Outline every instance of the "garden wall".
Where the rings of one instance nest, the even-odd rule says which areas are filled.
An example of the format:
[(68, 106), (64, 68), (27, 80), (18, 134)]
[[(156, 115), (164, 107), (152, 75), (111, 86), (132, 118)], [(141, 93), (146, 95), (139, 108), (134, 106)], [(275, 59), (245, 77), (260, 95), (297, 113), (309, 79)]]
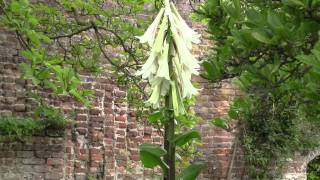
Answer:
[[(92, 109), (87, 109), (80, 106), (67, 97), (54, 98), (48, 93), (42, 93), (52, 103), (66, 111), (75, 112), (75, 123), (66, 130), (64, 135), (58, 136), (50, 136), (50, 133), (45, 136), (34, 136), (28, 143), (10, 142), (1, 142), (0, 147), (0, 180), (17, 180), (24, 179), (28, 180), (41, 179), (49, 180), (66, 179), (84, 180), (89, 179), (116, 179), (154, 179), (152, 171), (143, 169), (139, 161), (137, 146), (143, 142), (162, 143), (158, 132), (143, 121), (138, 121), (134, 111), (122, 100), (126, 95), (126, 87), (118, 87), (113, 81), (112, 74), (105, 72), (97, 77), (83, 74), (82, 79), (84, 87), (95, 89), (97, 98)], [(214, 117), (226, 114), (229, 103), (238, 92), (227, 81), (215, 84), (209, 83), (200, 78), (194, 79), (200, 84), (201, 92), (194, 110), (203, 119), (197, 127), (202, 135), (202, 145), (199, 150), (204, 154), (199, 160), (205, 162), (207, 167), (203, 172), (200, 179), (227, 179), (231, 160), (233, 165), (231, 173), (234, 179), (240, 179), (243, 171), (241, 156), (232, 157), (233, 151), (235, 132), (226, 132), (210, 125), (208, 121)], [(18, 64), (24, 60), (19, 56), (19, 45), (14, 35), (0, 28), (0, 116), (19, 116), (23, 117), (29, 114), (32, 106), (32, 101), (25, 92), (33, 88), (28, 81), (21, 79)], [(195, 48), (195, 54), (201, 59), (208, 53), (209, 47), (204, 39), (200, 46)], [(186, 15), (190, 9), (187, 1), (179, 0), (179, 6)], [(203, 27), (197, 24), (192, 24), (195, 29), (202, 31)]]
[(287, 164), (284, 169), (284, 178), (290, 180), (306, 180), (307, 178), (307, 171), (308, 163), (314, 159), (320, 156), (320, 148), (316, 148), (311, 151), (307, 152), (297, 152), (293, 158), (289, 160)]

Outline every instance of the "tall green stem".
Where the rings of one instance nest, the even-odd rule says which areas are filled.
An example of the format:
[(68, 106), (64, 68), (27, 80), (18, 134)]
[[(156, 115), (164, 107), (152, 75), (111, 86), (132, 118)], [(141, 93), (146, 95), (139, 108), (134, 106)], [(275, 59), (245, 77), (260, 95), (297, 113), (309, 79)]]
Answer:
[[(172, 96), (170, 92), (169, 95), (166, 96), (165, 101), (165, 106), (167, 110), (166, 113), (165, 131), (164, 140), (164, 147), (167, 152), (167, 154), (164, 158), (164, 160), (169, 167), (168, 171), (166, 172), (165, 173), (164, 180), (175, 180), (175, 145), (170, 141), (174, 138), (175, 130), (175, 126), (173, 109), (172, 102)], [(173, 79), (174, 74), (172, 72), (173, 67), (172, 62), (173, 44), (171, 35), (169, 32), (171, 31), (168, 31), (168, 40), (170, 45), (168, 58), (169, 70), (170, 75)]]
[[(164, 146), (167, 152), (167, 154), (164, 159), (169, 168), (168, 172), (166, 173), (164, 179), (167, 180), (174, 180), (175, 178), (175, 148), (174, 144), (172, 144), (171, 140), (173, 139), (175, 130), (175, 125), (174, 121), (173, 112), (170, 110), (167, 111), (168, 118), (166, 123), (165, 124), (165, 137)], [(170, 95), (166, 97), (166, 102), (170, 102), (165, 104), (169, 106), (169, 107), (172, 105), (168, 104), (171, 102), (171, 97)]]

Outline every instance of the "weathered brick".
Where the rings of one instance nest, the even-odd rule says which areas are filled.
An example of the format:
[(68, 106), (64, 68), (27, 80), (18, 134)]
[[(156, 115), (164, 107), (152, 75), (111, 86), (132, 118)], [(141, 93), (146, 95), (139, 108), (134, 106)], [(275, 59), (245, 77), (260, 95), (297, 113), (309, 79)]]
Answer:
[(45, 164), (45, 159), (36, 158), (32, 158), (30, 159), (23, 159), (22, 162), (23, 164), (30, 165), (36, 165)]
[(63, 174), (61, 173), (46, 173), (45, 176), (45, 180), (61, 180), (63, 178)]
[(47, 165), (51, 166), (54, 165), (63, 165), (64, 164), (64, 160), (60, 158), (48, 158), (47, 161)]
[(32, 151), (17, 151), (17, 157), (22, 158), (29, 158), (34, 157), (34, 152)]

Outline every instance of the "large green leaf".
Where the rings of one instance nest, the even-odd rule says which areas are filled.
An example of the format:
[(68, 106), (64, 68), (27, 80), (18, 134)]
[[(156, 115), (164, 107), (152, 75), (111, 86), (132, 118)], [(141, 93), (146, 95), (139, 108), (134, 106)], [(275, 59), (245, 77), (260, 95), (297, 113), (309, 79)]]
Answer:
[(205, 74), (202, 74), (202, 76), (205, 76), (203, 77), (211, 80), (215, 80), (220, 78), (222, 74), (221, 71), (221, 64), (218, 63), (220, 62), (204, 61), (206, 62), (202, 62), (204, 63), (202, 64), (205, 70)]
[(271, 44), (272, 42), (271, 40), (265, 32), (258, 30), (252, 32), (252, 37), (261, 42), (267, 44)]
[(224, 9), (232, 18), (237, 19), (240, 17), (240, 12), (241, 14), (240, 7), (240, 1), (238, 0), (234, 0), (232, 1), (224, 1), (224, 3), (222, 5)]
[(211, 122), (212, 124), (216, 126), (224, 129), (228, 129), (228, 125), (225, 119), (221, 118), (214, 118)]
[(194, 131), (188, 131), (190, 132), (183, 133), (176, 135), (172, 142), (177, 146), (182, 146), (189, 142), (190, 141), (194, 139), (198, 139), (200, 140), (201, 138), (200, 133), (198, 131), (192, 130)]
[(165, 163), (161, 158), (163, 156), (167, 153), (165, 149), (164, 149), (158, 145), (152, 144), (148, 144), (146, 143), (139, 146), (140, 154), (140, 158), (144, 166), (148, 168), (153, 168), (157, 166), (159, 166), (163, 169), (168, 167)]
[(163, 118), (163, 113), (161, 111), (157, 111), (149, 115), (149, 118), (148, 118), (151, 123), (154, 123), (158, 121)]
[(315, 57), (317, 56), (315, 56), (311, 54), (312, 55), (300, 55), (295, 58), (299, 59), (302, 62), (308, 65), (311, 65), (316, 71), (320, 72), (320, 61)]
[(202, 170), (205, 166), (203, 164), (199, 163), (195, 163), (189, 166), (180, 173), (178, 177), (179, 180), (195, 180), (197, 176), (201, 173)]
[(283, 28), (283, 25), (278, 15), (272, 11), (268, 11), (267, 19), (268, 23), (273, 27), (271, 28), (279, 29)]

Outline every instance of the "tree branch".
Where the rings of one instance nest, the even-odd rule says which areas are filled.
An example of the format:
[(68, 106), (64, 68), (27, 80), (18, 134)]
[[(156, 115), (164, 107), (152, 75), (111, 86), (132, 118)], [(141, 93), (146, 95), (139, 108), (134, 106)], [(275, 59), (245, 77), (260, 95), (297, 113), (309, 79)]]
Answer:
[(87, 31), (93, 28), (93, 26), (91, 25), (88, 26), (83, 28), (69, 34), (58, 35), (56, 36), (50, 37), (50, 39), (54, 39), (65, 38), (70, 38), (75, 35), (79, 34), (85, 31)]

